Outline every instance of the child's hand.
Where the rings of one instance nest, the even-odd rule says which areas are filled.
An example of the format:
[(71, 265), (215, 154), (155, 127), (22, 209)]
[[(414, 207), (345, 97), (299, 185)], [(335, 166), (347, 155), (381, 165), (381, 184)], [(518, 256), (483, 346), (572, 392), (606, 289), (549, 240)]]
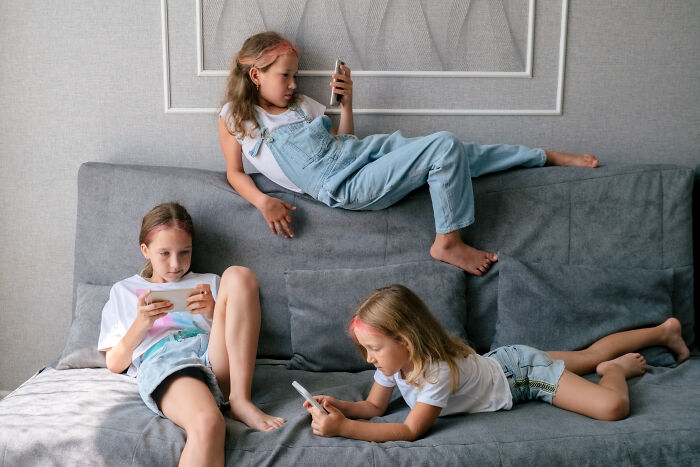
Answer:
[[(341, 405), (341, 401), (331, 396), (323, 395), (316, 395), (312, 397), (317, 401), (317, 402), (323, 406), (326, 402), (332, 405), (340, 410), (339, 408)], [(310, 415), (314, 408), (306, 399), (303, 403), (303, 407), (306, 408)]]
[(351, 69), (344, 65), (339, 66), (346, 74), (332, 74), (333, 79), (329, 85), (334, 88), (333, 92), (342, 96), (341, 101), (341, 106), (352, 105), (352, 98), (353, 82), (351, 78)]
[(150, 288), (139, 295), (137, 303), (137, 318), (146, 328), (150, 329), (156, 320), (167, 315), (167, 312), (173, 309), (173, 305), (170, 301), (164, 300), (146, 304), (146, 298), (151, 292)]
[(267, 197), (259, 208), (270, 228), (273, 234), (277, 235), (279, 233), (285, 238), (294, 237), (293, 231), (291, 227), (292, 220), (290, 211), (296, 210), (296, 207), (279, 199), (271, 197)]
[(324, 414), (317, 409), (312, 407), (310, 411), (312, 418), (311, 426), (314, 434), (327, 437), (336, 436), (340, 434), (341, 428), (344, 422), (348, 420), (337, 408), (325, 400), (321, 405), (330, 413)]
[(209, 286), (208, 284), (197, 284), (194, 288), (198, 290), (199, 292), (189, 296), (187, 299), (188, 304), (186, 308), (191, 314), (203, 314), (211, 318), (213, 317), (215, 302)]

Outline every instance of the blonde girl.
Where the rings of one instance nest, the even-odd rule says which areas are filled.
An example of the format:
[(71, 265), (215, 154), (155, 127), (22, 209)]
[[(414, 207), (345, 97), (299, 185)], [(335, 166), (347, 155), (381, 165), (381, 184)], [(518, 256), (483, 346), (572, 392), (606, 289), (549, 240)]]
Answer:
[[(229, 400), (233, 416), (253, 428), (260, 430), (272, 430), (284, 424), (284, 419), (265, 414), (252, 403), (250, 393), (260, 325), (260, 310), (257, 280), (251, 270), (241, 267), (229, 267), (220, 279), (216, 274), (201, 274), (190, 271), (195, 231), (192, 220), (185, 208), (176, 203), (164, 203), (155, 207), (144, 216), (139, 239), (141, 250), (147, 261), (141, 273), (117, 282), (110, 291), (110, 297), (103, 309), (98, 349), (105, 352), (107, 366), (112, 372), (123, 373), (136, 378), (141, 397), (150, 410), (182, 427), (187, 433), (186, 443), (181, 456), (180, 465), (224, 465), (225, 420), (219, 407)], [(186, 311), (174, 310), (171, 301), (149, 301), (151, 291), (190, 288), (196, 290), (187, 299)]]
[(427, 183), (430, 189), (437, 234), (429, 252), (434, 258), (457, 266), (475, 275), (482, 275), (498, 257), (495, 253), (479, 250), (463, 243), (458, 230), (475, 222), (471, 178), (517, 166), (536, 167), (546, 164), (596, 167), (599, 161), (590, 154), (578, 155), (533, 149), (518, 145), (478, 145), (461, 141), (451, 133), (441, 132), (422, 137), (406, 138), (398, 131), (389, 135), (373, 135), (360, 139), (353, 136), (354, 129), (352, 103), (353, 87), (350, 67), (342, 66), (343, 74), (333, 74), (332, 89), (341, 97), (339, 128), (334, 130), (323, 105), (304, 95), (296, 94), (299, 51), (292, 43), (274, 32), (266, 32), (249, 37), (236, 55), (229, 75), (225, 101), (220, 114), (218, 131), (222, 150), (226, 160), (228, 182), (239, 194), (259, 209), (273, 234), (293, 238), (291, 211), (296, 209), (293, 205), (262, 193), (243, 169), (243, 157), (269, 179), (283, 187), (296, 192), (303, 192), (331, 207), (353, 210), (379, 210), (391, 206), (415, 189)]
[[(504, 346), (481, 356), (459, 339), (449, 335), (417, 296), (403, 285), (393, 285), (375, 291), (355, 311), (349, 327), (349, 333), (368, 362), (376, 367), (374, 383), (366, 400), (357, 402), (342, 401), (327, 395), (313, 396), (329, 413), (325, 415), (305, 401), (304, 405), (312, 416), (312, 428), (315, 434), (323, 436), (339, 436), (370, 441), (414, 440), (422, 436), (438, 417), (458, 413), (475, 413), (510, 409), (513, 404), (538, 399), (564, 409), (602, 420), (620, 420), (629, 415), (629, 399), (626, 379), (643, 374), (646, 366), (644, 358), (638, 353), (628, 353), (648, 346), (663, 345), (674, 351), (678, 364), (688, 358), (689, 352), (681, 336), (681, 326), (677, 319), (670, 318), (658, 326), (616, 333), (602, 338), (584, 350), (544, 352), (527, 346)], [(394, 386), (398, 387), (404, 399), (411, 409), (403, 423), (373, 423), (359, 420), (383, 415), (387, 409)], [(580, 376), (595, 371), (602, 376), (597, 385)]]

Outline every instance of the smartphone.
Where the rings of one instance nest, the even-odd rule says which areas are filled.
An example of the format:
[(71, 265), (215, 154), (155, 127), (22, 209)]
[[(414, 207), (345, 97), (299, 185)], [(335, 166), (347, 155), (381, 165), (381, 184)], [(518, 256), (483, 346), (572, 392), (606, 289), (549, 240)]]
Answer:
[(292, 381), (292, 386), (313, 406), (323, 413), (328, 413), (312, 396), (301, 384), (296, 381)]
[[(338, 106), (343, 96), (334, 92), (334, 88), (331, 88), (330, 106)], [(334, 74), (345, 74), (345, 72), (339, 67), (346, 64), (341, 60), (337, 58), (335, 65)], [(334, 79), (333, 81), (338, 81)]]
[(168, 300), (173, 304), (173, 309), (169, 312), (179, 312), (186, 311), (187, 299), (190, 295), (201, 292), (200, 290), (192, 288), (186, 288), (184, 289), (154, 290), (146, 297), (146, 303), (149, 304), (153, 302)]

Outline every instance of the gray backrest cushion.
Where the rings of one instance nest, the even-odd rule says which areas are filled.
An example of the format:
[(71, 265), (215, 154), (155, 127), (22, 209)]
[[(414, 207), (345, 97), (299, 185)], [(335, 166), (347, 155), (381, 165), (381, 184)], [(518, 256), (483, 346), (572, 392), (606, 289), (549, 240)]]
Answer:
[[(695, 170), (695, 177), (693, 193), (693, 232), (695, 276), (700, 275), (700, 165), (698, 165)], [(695, 306), (695, 331), (696, 335), (700, 334), (700, 299), (696, 299)], [(700, 297), (700, 280), (695, 280), (694, 284), (695, 297)]]
[(109, 298), (111, 286), (80, 283), (77, 287), (76, 308), (64, 349), (56, 365), (59, 370), (75, 368), (89, 368), (106, 367), (105, 354), (97, 350), (101, 324), (102, 311)]
[(291, 338), (293, 354), (290, 364), (292, 368), (316, 371), (358, 371), (375, 368), (364, 360), (348, 334), (347, 329), (352, 313), (368, 295), (376, 289), (394, 284), (402, 284), (418, 295), (437, 319), (450, 334), (466, 339), (464, 324), (466, 319), (465, 290), (465, 273), (460, 269), (450, 265), (431, 260), (370, 268), (319, 270), (306, 270), (286, 271), (285, 276), (291, 322)]
[[(142, 216), (155, 204), (173, 200), (183, 202), (194, 219), (197, 232), (194, 248), (193, 271), (220, 273), (230, 264), (248, 266), (258, 275), (263, 313), (259, 349), (260, 357), (291, 358), (290, 320), (284, 278), (285, 270), (301, 270), (374, 267), (430, 259), (429, 252), (435, 233), (431, 205), (427, 188), (416, 190), (392, 208), (375, 212), (355, 212), (331, 209), (306, 196), (281, 189), (258, 174), (253, 178), (262, 191), (298, 206), (294, 218), (295, 239), (273, 237), (260, 213), (227, 184), (225, 173), (183, 168), (85, 163), (80, 170), (74, 282), (110, 284), (138, 272), (144, 261), (138, 247), (138, 232)], [(690, 321), (693, 311), (693, 281), (691, 211), (692, 169), (666, 165), (629, 165), (584, 169), (555, 167), (515, 170), (474, 179), (477, 221), (461, 233), (467, 242), (480, 248), (507, 253), (526, 262), (549, 261), (561, 264), (661, 269), (674, 267), (673, 314)], [(498, 265), (482, 278), (467, 276), (467, 334), (480, 352), (491, 347), (497, 314)], [(693, 339), (692, 330), (683, 329), (687, 342)]]
[[(545, 350), (579, 350), (612, 333), (660, 324), (671, 316), (672, 300), (673, 269), (645, 269), (613, 268), (598, 266), (573, 266), (548, 263), (524, 263), (502, 253), (499, 259), (500, 266), (498, 290), (498, 316), (495, 336), (490, 348), (513, 344), (522, 344)], [(676, 363), (668, 351), (664, 354), (654, 351), (654, 356), (646, 359), (648, 364), (658, 366), (672, 366)]]

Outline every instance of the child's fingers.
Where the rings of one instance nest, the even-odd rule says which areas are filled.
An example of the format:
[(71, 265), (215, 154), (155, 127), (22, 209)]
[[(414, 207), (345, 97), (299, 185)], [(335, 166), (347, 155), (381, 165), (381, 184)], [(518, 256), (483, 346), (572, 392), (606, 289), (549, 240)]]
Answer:
[(282, 201), (284, 207), (289, 210), (296, 210), (296, 207), (288, 203), (283, 201), (283, 203)]
[(292, 228), (289, 221), (286, 219), (282, 219), (280, 222), (282, 228), (285, 234), (285, 239), (287, 236), (292, 237), (294, 236)]
[(137, 302), (139, 306), (143, 306), (146, 305), (146, 297), (151, 294), (151, 289), (147, 289), (139, 295)]
[(148, 312), (152, 316), (162, 313), (167, 313), (167, 311), (171, 310), (174, 306), (170, 301), (164, 300), (160, 301), (154, 302), (146, 307)]

